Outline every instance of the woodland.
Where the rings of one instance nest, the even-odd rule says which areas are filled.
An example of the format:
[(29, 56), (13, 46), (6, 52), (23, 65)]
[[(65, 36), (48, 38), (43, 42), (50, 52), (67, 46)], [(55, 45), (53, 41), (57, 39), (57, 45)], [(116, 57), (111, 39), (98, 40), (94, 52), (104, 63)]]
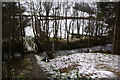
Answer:
[(47, 2), (36, 0), (35, 1), (29, 0), (31, 1), (11, 2), (2, 2), (2, 76), (3, 80), (6, 79), (18, 79), (23, 80), (27, 78), (32, 79), (45, 80), (43, 79), (54, 80), (105, 80), (109, 78), (112, 80), (120, 80), (120, 68), (119, 64), (120, 56), (120, 2), (62, 2)]

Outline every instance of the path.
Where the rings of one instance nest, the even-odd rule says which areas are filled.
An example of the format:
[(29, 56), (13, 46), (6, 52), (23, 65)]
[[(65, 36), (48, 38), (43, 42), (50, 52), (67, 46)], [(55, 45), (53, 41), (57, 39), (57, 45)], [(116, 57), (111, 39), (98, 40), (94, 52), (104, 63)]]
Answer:
[(42, 78), (42, 79), (43, 80), (43, 78), (46, 78), (46, 76), (39, 66), (38, 67), (37, 62), (34, 56), (34, 54), (31, 54), (30, 60), (31, 58), (30, 62), (31, 61), (33, 67), (31, 71), (31, 74), (30, 75), (32, 79), (35, 78), (39, 78), (39, 80)]

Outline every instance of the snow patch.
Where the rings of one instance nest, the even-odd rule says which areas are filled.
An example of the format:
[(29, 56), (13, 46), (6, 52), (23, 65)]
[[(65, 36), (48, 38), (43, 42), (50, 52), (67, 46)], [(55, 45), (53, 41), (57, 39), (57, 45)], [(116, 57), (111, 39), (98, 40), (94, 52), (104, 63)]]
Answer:
[(116, 55), (112, 55), (112, 54), (107, 55), (102, 53), (75, 53), (77, 54), (67, 55), (69, 56), (64, 56), (53, 59), (49, 62), (47, 63), (39, 60), (43, 59), (39, 56), (35, 55), (37, 60), (39, 61), (38, 64), (40, 66), (42, 66), (43, 70), (45, 70), (51, 74), (51, 73), (54, 74), (53, 77), (60, 75), (62, 75), (62, 77), (68, 76), (72, 78), (76, 78), (77, 77), (76, 73), (82, 74), (83, 75), (88, 76), (92, 78), (113, 78), (117, 77), (116, 74), (117, 71), (120, 71), (120, 69), (118, 67), (118, 59), (120, 56)]

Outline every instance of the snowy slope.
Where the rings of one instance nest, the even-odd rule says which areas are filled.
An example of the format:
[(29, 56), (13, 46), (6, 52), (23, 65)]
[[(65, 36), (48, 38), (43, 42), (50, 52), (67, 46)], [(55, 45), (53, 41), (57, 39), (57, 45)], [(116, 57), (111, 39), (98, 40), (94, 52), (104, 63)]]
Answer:
[(68, 56), (64, 56), (53, 59), (49, 62), (48, 63), (41, 61), (40, 60), (39, 56), (37, 55), (35, 55), (36, 58), (38, 62), (37, 62), (39, 66), (42, 66), (43, 70), (45, 70), (47, 73), (52, 74), (53, 74), (54, 77), (60, 75), (58, 74), (62, 75), (62, 77), (70, 76), (71, 78), (75, 78), (77, 77), (76, 73), (80, 75), (81, 73), (84, 76), (94, 78), (115, 78), (119, 76), (120, 74), (120, 69), (118, 67), (118, 62), (120, 58), (120, 56), (116, 55), (108, 54), (108, 55), (101, 53), (75, 53), (77, 54), (73, 54)]

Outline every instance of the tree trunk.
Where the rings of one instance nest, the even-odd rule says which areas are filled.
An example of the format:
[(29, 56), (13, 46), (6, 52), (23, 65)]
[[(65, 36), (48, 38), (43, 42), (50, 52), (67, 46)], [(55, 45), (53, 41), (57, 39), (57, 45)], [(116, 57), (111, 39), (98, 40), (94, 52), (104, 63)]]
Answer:
[(61, 23), (60, 26), (60, 41), (62, 38), (62, 33), (61, 28), (62, 30)]
[[(78, 21), (80, 20), (78, 18), (77, 20), (77, 33), (79, 36), (80, 32), (80, 26)], [(77, 18), (78, 16), (78, 11), (77, 13)]]
[(120, 14), (119, 16), (120, 12), (120, 2), (118, 2), (117, 5), (116, 18), (116, 24), (114, 28), (114, 32), (113, 41), (113, 54), (120, 54)]
[[(24, 56), (24, 50), (23, 41), (22, 32), (22, 28), (21, 29), (21, 38), (22, 36), (21, 40), (22, 44), (22, 49), (20, 53), (20, 55), (23, 59), (24, 58), (23, 54)], [(20, 6), (20, 1), (19, 4), (19, 16), (20, 14), (19, 18), (20, 22), (20, 27), (23, 27), (21, 25), (21, 19)]]
[[(11, 45), (12, 49), (11, 47), (12, 51), (12, 53), (11, 51), (12, 55), (12, 60), (14, 57), (14, 45), (15, 33), (14, 34), (15, 30), (15, 9), (13, 11), (13, 15), (12, 28), (12, 47)], [(14, 2), (13, 4), (13, 8), (15, 8), (15, 4)]]

